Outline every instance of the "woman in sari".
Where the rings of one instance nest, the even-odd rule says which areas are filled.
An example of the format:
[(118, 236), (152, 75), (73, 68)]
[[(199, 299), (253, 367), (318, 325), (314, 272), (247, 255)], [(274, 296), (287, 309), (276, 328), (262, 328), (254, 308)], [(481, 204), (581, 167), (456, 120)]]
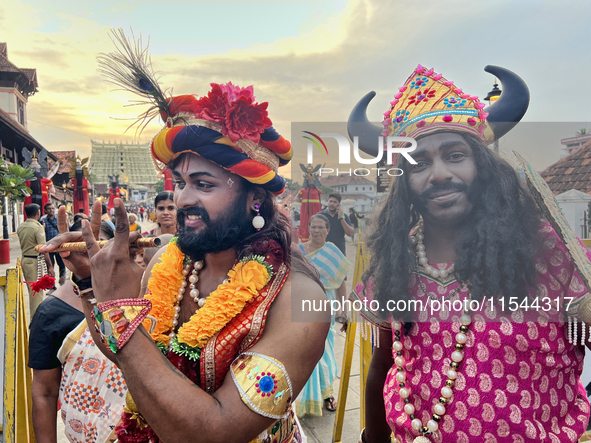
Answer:
[(138, 222), (137, 224), (137, 216), (134, 214), (132, 213), (128, 215), (129, 223), (129, 228), (130, 232), (141, 231), (141, 227), (140, 226)]
[[(127, 388), (120, 370), (104, 356), (94, 343), (82, 311), (82, 300), (75, 294), (73, 284), (68, 281), (40, 304), (31, 322), (28, 366), (33, 369), (32, 397), (33, 405), (33, 424), (38, 443), (54, 443), (58, 441), (56, 425), (58, 410), (65, 426), (65, 436), (71, 443), (107, 443), (115, 440), (114, 430), (123, 409)], [(101, 225), (100, 240), (107, 240), (114, 237), (114, 232), (104, 220)], [(77, 221), (69, 231), (81, 231), (81, 221)]]
[[(299, 245), (301, 250), (317, 269), (326, 291), (327, 297), (331, 300), (335, 299), (337, 290), (343, 282), (352, 265), (333, 243), (325, 241), (331, 226), (329, 220), (321, 214), (316, 214), (311, 217), (308, 224), (310, 237), (308, 241)], [(333, 327), (335, 323), (334, 316), (332, 316), (330, 329), (326, 340), (324, 353), (307, 383), (296, 400), (296, 412), (299, 418), (306, 414), (322, 416), (322, 402), (330, 412), (336, 410), (336, 402), (333, 395), (332, 385), (337, 374), (337, 364), (334, 353), (335, 335)]]

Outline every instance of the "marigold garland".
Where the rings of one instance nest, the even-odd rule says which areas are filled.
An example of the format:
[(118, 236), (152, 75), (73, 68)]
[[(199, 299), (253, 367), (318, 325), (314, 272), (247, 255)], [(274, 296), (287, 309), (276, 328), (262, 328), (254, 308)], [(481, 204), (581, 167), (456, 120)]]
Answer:
[(175, 311), (174, 307), (179, 289), (185, 277), (182, 274), (183, 262), (184, 256), (173, 239), (168, 245), (165, 253), (160, 257), (160, 262), (154, 265), (145, 298), (149, 299), (152, 303), (151, 315), (156, 318), (157, 324), (152, 334), (152, 338), (156, 343), (162, 342), (169, 346), (170, 339), (169, 335)]
[[(202, 349), (209, 339), (224, 327), (237, 315), (243, 310), (245, 305), (267, 284), (271, 277), (271, 266), (264, 261), (263, 257), (255, 256), (237, 263), (228, 273), (229, 281), (218, 286), (216, 290), (210, 294), (204, 307), (198, 310), (178, 331), (177, 338), (179, 343), (183, 343), (193, 348)], [(173, 240), (167, 245), (166, 253), (162, 255), (160, 263), (154, 266), (148, 286), (149, 292), (145, 297), (152, 301), (152, 308), (151, 315), (157, 319), (158, 323), (152, 335), (153, 340), (170, 346), (170, 334), (175, 310), (176, 296), (185, 278), (182, 274), (183, 264), (183, 255)]]

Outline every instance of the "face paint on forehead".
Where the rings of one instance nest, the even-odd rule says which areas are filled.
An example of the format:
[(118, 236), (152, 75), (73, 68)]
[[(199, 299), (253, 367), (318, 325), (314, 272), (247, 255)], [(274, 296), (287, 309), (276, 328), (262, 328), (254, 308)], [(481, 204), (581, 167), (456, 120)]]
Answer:
[(234, 182), (231, 177), (229, 177), (227, 182), (230, 188), (231, 188), (234, 183)]
[(181, 169), (181, 173), (183, 174), (187, 174), (190, 166), (190, 160), (191, 156), (189, 155), (185, 155), (182, 161)]

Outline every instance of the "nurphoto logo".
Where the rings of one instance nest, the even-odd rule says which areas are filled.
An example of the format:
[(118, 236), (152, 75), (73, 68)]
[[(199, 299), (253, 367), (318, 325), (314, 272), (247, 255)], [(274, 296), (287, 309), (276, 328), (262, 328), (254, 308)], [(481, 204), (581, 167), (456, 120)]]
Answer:
[[(417, 164), (410, 154), (416, 149), (417, 143), (415, 139), (410, 137), (388, 136), (385, 142), (383, 136), (378, 137), (378, 153), (377, 157), (369, 158), (364, 158), (360, 156), (358, 136), (353, 136), (353, 154), (356, 161), (361, 164), (366, 165), (376, 165), (382, 161), (385, 151), (386, 153), (385, 166), (390, 166), (394, 165), (393, 156), (400, 154), (411, 164)], [(329, 151), (323, 138), (332, 137), (338, 142), (339, 165), (351, 165), (351, 143), (347, 137), (338, 133), (321, 133), (319, 136), (309, 131), (303, 131), (306, 135), (302, 137), (308, 140), (307, 147), (307, 164), (314, 164), (313, 154), (315, 146), (322, 154), (329, 155)], [(404, 174), (400, 168), (374, 167), (375, 168), (340, 169), (336, 170), (336, 175), (342, 174), (362, 176), (366, 176), (370, 175), (371, 171), (377, 171), (377, 175), (385, 173), (391, 176), (398, 176)], [(319, 176), (334, 174), (336, 169), (332, 168), (323, 167), (319, 169)]]

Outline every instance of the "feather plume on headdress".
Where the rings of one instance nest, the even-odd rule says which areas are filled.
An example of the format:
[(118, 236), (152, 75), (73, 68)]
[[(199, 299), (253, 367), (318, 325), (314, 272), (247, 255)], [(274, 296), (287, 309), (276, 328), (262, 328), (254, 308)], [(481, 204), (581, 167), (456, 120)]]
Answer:
[(136, 41), (133, 32), (131, 40), (126, 35), (121, 28), (111, 31), (111, 38), (118, 52), (106, 54), (102, 53), (97, 57), (99, 65), (99, 72), (105, 76), (109, 82), (118, 86), (122, 89), (133, 93), (145, 99), (141, 101), (135, 101), (129, 106), (140, 105), (151, 105), (145, 112), (139, 115), (136, 121), (131, 124), (128, 129), (138, 124), (137, 130), (141, 133), (150, 121), (160, 114), (169, 114), (169, 101), (159, 86), (152, 67), (151, 58), (148, 50), (149, 42), (143, 49), (141, 35)]

